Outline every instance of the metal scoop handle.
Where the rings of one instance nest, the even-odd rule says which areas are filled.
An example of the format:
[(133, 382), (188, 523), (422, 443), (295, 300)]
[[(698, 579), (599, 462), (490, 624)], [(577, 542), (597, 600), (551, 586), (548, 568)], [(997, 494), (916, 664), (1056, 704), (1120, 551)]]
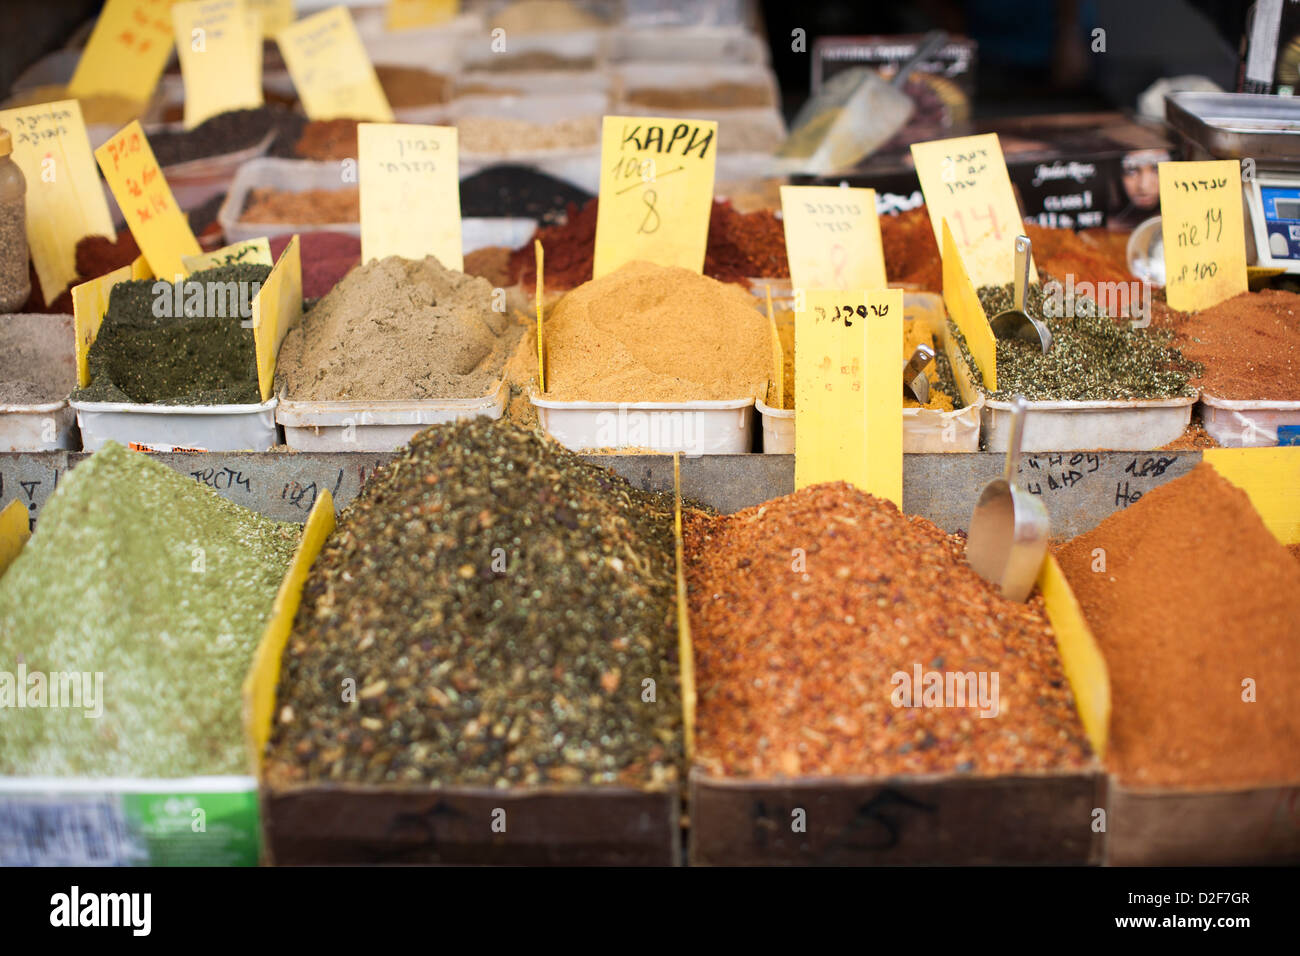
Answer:
[(891, 85), (898, 89), (902, 89), (913, 70), (925, 59), (930, 56), (946, 44), (948, 38), (947, 33), (941, 30), (936, 30), (928, 33), (923, 37), (912, 57), (901, 66), (890, 81)]
[(1029, 280), (1031, 259), (1031, 240), (1026, 236), (1018, 236), (1015, 242), (1014, 304), (1014, 308), (1027, 315), (1027, 291)]
[(1014, 485), (1019, 468), (1023, 432), (1026, 415), (1028, 408), (1028, 403), (1023, 395), (1016, 395), (1011, 403), (1012, 419), (1008, 445), (1004, 476), (1009, 485)]

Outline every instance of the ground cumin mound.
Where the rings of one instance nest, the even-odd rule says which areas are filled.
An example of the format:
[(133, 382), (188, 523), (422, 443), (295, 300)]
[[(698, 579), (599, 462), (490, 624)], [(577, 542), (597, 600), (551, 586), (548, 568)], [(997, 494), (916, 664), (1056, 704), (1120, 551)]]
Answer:
[[(1108, 765), (1122, 783), (1132, 786), (1181, 787), (1246, 786), (1300, 782), (1300, 617), (1295, 604), (1300, 592), (1300, 566), (1269, 531), (1243, 491), (1227, 481), (1206, 463), (1186, 475), (1159, 487), (1063, 547), (1057, 555), (1108, 663), (1112, 700)], [(1256, 681), (1256, 702), (1242, 701), (1244, 679)], [(1099, 569), (1102, 549), (1106, 568)]]
[(765, 396), (773, 370), (770, 335), (765, 318), (754, 308), (754, 299), (743, 290), (681, 268), (634, 261), (565, 295), (545, 322), (544, 339), (547, 357), (548, 399), (622, 402), (724, 400)]

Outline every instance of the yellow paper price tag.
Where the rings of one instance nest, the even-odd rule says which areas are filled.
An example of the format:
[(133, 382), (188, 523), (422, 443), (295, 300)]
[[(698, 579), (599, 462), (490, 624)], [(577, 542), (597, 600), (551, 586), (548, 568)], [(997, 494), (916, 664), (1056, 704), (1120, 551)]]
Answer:
[(1209, 448), (1203, 454), (1203, 460), (1211, 465), (1227, 480), (1246, 491), (1252, 504), (1272, 533), (1285, 545), (1300, 544), (1300, 447), (1274, 447), (1248, 448)]
[(458, 177), (458, 139), (455, 127), (403, 124), (362, 124), (358, 125), (361, 244), (363, 263), (393, 255), (416, 260), (433, 254), (445, 268), (463, 270), (461, 223)]
[[(1014, 241), (1023, 231), (1022, 219), (996, 133), (911, 144), (911, 150), (937, 243), (942, 247), (942, 221), (947, 218), (971, 279), (976, 287), (1005, 284), (1013, 280), (1015, 256)], [(1037, 275), (1031, 263), (1031, 282), (1037, 282)]]
[(823, 482), (843, 480), (902, 507), (902, 411), (903, 293), (900, 289), (860, 291), (805, 290), (805, 310), (795, 312), (795, 406), (796, 428), (795, 489)]
[(338, 5), (279, 30), (276, 39), (306, 114), (313, 120), (348, 118), (391, 124), (395, 118), (347, 8)]
[(251, 264), (273, 266), (274, 262), (268, 238), (263, 237), (238, 242), (208, 253), (202, 253), (196, 256), (183, 256), (183, 262), (188, 275), (198, 271), (233, 264)]
[(711, 210), (717, 143), (717, 123), (712, 121), (642, 117), (607, 116), (603, 119), (600, 185), (593, 273), (597, 279), (631, 261), (640, 260), (702, 272)]
[(388, 0), (386, 7), (386, 26), (388, 30), (394, 31), (440, 24), (454, 19), (459, 13), (459, 0)]
[(98, 18), (68, 86), (68, 94), (79, 99), (98, 94), (113, 94), (143, 103), (152, 96), (171, 53), (173, 38), (173, 26), (169, 9), (176, 0), (107, 0)]
[(784, 382), (784, 353), (775, 319), (770, 285), (765, 287), (766, 303), (766, 309), (773, 354), (775, 409), (784, 409), (785, 405)]
[(161, 171), (138, 121), (132, 122), (95, 151), (95, 156), (136, 242), (155, 275), (171, 280), (185, 273), (182, 256), (199, 254), (201, 250)]
[(1165, 162), (1158, 164), (1167, 298), (1170, 307), (1180, 311), (1199, 311), (1248, 290), (1241, 191), (1240, 166), (1236, 160), (1189, 162)]
[[(261, 33), (268, 38), (274, 38), (280, 30), (292, 24), (294, 19), (294, 9), (293, 0), (245, 0), (250, 12), (261, 14)], [(259, 63), (261, 59), (261, 50), (259, 42), (258, 53)]]
[(26, 505), (16, 498), (0, 511), (0, 577), (4, 574), (30, 538), (30, 516)]
[(991, 391), (997, 390), (996, 340), (973, 284), (966, 270), (965, 263), (946, 221), (942, 225), (942, 237), (943, 299), (949, 314), (963, 335), (986, 388)]
[(267, 401), (271, 397), (278, 351), (287, 333), (299, 322), (302, 312), (302, 277), (299, 238), (296, 234), (285, 248), (254, 300), (252, 308), (252, 316), (259, 385), (262, 400)]
[(73, 287), (71, 293), (74, 309), (74, 345), (79, 387), (87, 387), (90, 383), (88, 360), (89, 350), (96, 337), (108, 307), (113, 287), (120, 282), (152, 278), (152, 273), (144, 257), (140, 256), (132, 264)]
[(882, 243), (874, 190), (828, 186), (782, 186), (780, 190), (789, 270), (793, 287), (807, 289), (884, 289), (887, 285)]
[(84, 235), (115, 237), (111, 216), (98, 177), (79, 103), (73, 99), (33, 106), (0, 111), (0, 126), (11, 133), (13, 158), (26, 178), (26, 230), (29, 247), (46, 305), (59, 296), (77, 276), (75, 247)]
[(534, 245), (536, 269), (535, 284), (536, 331), (538, 363), (538, 380), (540, 392), (544, 394), (546, 389), (543, 328), (544, 309), (543, 307), (544, 289), (543, 271), (544, 265), (544, 258), (543, 247), (540, 239), (534, 239)]
[(1060, 655), (1063, 668), (1074, 695), (1080, 719), (1094, 751), (1100, 759), (1105, 757), (1107, 747), (1111, 701), (1108, 668), (1069, 583), (1054, 556), (1049, 553), (1042, 565), (1037, 580)]
[(185, 128), (192, 128), (210, 117), (232, 110), (260, 107), (263, 103), (261, 80), (261, 26), (250, 26), (250, 21), (257, 23), (257, 17), (250, 17), (243, 0), (192, 0), (176, 4), (172, 9), (178, 55), (185, 85), (184, 122)]

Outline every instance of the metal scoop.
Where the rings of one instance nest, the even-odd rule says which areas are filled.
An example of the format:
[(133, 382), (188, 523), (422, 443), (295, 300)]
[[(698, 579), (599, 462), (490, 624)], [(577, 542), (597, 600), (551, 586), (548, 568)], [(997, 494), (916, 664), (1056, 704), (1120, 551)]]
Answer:
[(1015, 243), (1015, 284), (1013, 308), (1001, 312), (992, 317), (990, 325), (995, 337), (1001, 339), (1018, 339), (1041, 345), (1042, 352), (1046, 354), (1052, 345), (1052, 335), (1044, 323), (1028, 314), (1026, 310), (1027, 295), (1031, 258), (1031, 240), (1026, 236), (1018, 236)]
[(1049, 517), (1041, 499), (1015, 484), (1025, 417), (1028, 405), (1024, 397), (1017, 395), (1012, 404), (1012, 425), (1004, 475), (985, 486), (972, 514), (966, 548), (967, 561), (978, 574), (999, 587), (1004, 598), (1015, 601), (1025, 601), (1033, 587), (1046, 553), (1049, 533)]
[(904, 365), (903, 374), (904, 394), (910, 396), (923, 405), (929, 401), (929, 381), (923, 370), (936, 355), (932, 347), (922, 344), (917, 346), (909, 360)]

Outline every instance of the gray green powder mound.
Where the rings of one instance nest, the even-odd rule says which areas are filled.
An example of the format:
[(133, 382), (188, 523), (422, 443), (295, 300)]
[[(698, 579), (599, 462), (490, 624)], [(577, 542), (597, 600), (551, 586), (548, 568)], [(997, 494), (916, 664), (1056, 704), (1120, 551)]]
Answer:
[[(228, 501), (150, 457), (110, 443), (68, 473), (41, 512), (38, 529), (0, 581), (0, 727), (0, 775), (173, 777), (249, 772), (241, 720), (241, 686), (300, 534), (299, 526), (275, 522)], [(78, 683), (96, 699), (78, 701), (66, 684), (57, 707), (51, 674), (90, 675)], [(34, 700), (36, 672), (45, 676), (46, 692), (43, 706), (16, 707), (3, 694), (25, 691), (28, 704)], [(25, 670), (26, 688), (5, 680)]]

